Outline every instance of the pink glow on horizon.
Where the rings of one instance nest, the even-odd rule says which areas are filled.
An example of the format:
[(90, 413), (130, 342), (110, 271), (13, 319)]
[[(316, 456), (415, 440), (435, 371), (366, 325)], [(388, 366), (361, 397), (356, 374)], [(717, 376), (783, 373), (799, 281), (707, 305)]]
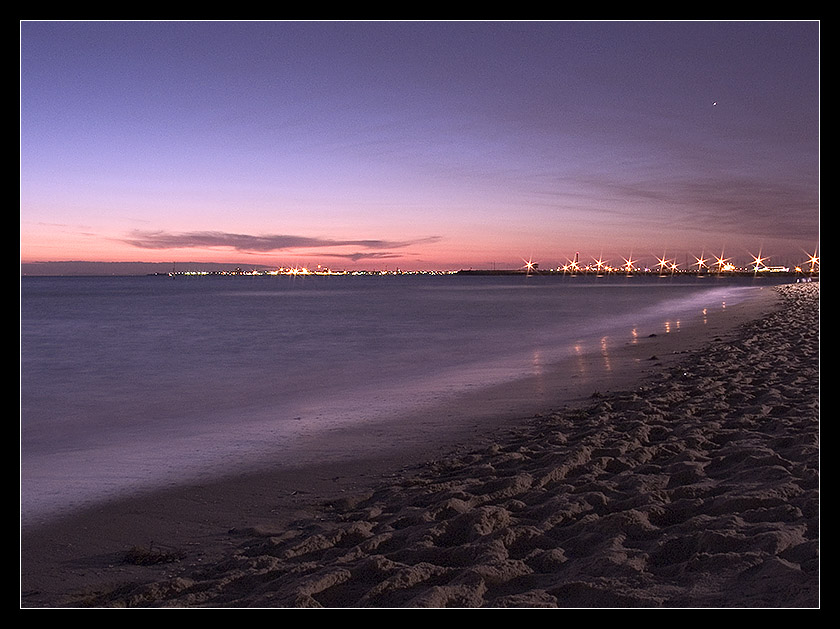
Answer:
[(515, 268), (528, 258), (547, 268), (563, 264), (577, 251), (618, 264), (627, 256), (651, 265), (665, 251), (684, 267), (721, 250), (747, 265), (751, 251), (793, 263), (819, 243), (819, 23), (806, 23), (212, 23), (23, 22), (21, 30), (21, 262), (80, 260), (285, 265), (304, 262), (344, 268), (400, 267), (410, 269)]
[[(453, 240), (442, 239), (436, 242), (420, 243), (401, 248), (366, 251), (353, 246), (305, 247), (276, 251), (246, 251), (225, 247), (207, 247), (143, 249), (132, 246), (117, 238), (103, 238), (88, 234), (69, 235), (64, 229), (45, 228), (40, 232), (21, 230), (21, 262), (70, 261), (171, 263), (176, 262), (217, 263), (263, 266), (319, 265), (336, 269), (359, 269), (398, 268), (415, 270), (498, 269), (520, 268), (523, 259), (529, 259), (544, 269), (559, 267), (569, 262), (577, 251), (581, 251), (581, 264), (589, 264), (599, 259), (614, 266), (624, 266), (629, 258), (637, 265), (654, 267), (660, 254), (654, 254), (655, 244), (644, 247), (635, 246), (622, 251), (596, 241), (558, 242), (537, 242), (522, 239), (516, 247), (507, 242), (500, 246), (491, 239)], [(801, 251), (814, 249), (808, 242), (801, 245), (778, 240), (778, 253), (772, 253), (773, 247), (764, 246), (762, 256), (768, 264), (802, 264), (809, 258)], [(676, 260), (682, 269), (696, 266), (696, 260), (704, 251), (709, 265), (715, 261), (708, 253), (715, 247), (700, 247), (687, 243), (665, 248), (667, 259)], [(756, 248), (745, 246), (726, 246), (727, 256), (744, 265), (752, 263), (755, 256), (749, 252)]]

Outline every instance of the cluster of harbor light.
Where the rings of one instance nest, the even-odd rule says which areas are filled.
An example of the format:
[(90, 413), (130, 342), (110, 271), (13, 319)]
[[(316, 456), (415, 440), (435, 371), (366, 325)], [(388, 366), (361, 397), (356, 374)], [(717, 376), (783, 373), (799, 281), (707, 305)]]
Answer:
[(623, 273), (628, 274), (652, 274), (665, 275), (691, 273), (744, 274), (790, 273), (815, 275), (819, 273), (819, 256), (808, 254), (808, 259), (796, 266), (768, 265), (769, 257), (750, 254), (753, 260), (746, 266), (736, 266), (731, 259), (722, 255), (708, 258), (694, 256), (694, 264), (683, 266), (674, 259), (665, 256), (656, 258), (656, 263), (650, 266), (641, 266), (633, 258), (622, 258), (622, 264), (614, 265), (601, 258), (593, 258), (591, 263), (582, 263), (578, 252), (573, 259), (555, 268), (540, 269), (538, 264), (529, 258), (521, 268), (504, 271), (444, 270), (403, 270), (398, 268), (391, 270), (336, 270), (318, 265), (313, 268), (305, 266), (281, 267), (270, 269), (203, 271), (171, 271), (170, 276), (228, 275), (247, 276), (355, 276), (480, 274), (485, 273), (499, 274), (510, 273), (541, 274), (590, 274), (603, 275)]
[(174, 276), (196, 276), (219, 275), (252, 276), (371, 276), (394, 275), (447, 275), (459, 273), (458, 271), (450, 270), (403, 270), (399, 269), (391, 270), (335, 270), (321, 267), (311, 268), (304, 266), (284, 267), (266, 270), (260, 269), (243, 270), (239, 268), (229, 270), (207, 271), (172, 271), (167, 275)]
[[(638, 266), (638, 260), (622, 257), (623, 263), (619, 265), (613, 265), (599, 257), (586, 264), (580, 262), (579, 253), (575, 253), (574, 259), (549, 272), (569, 274), (584, 273), (606, 274), (617, 273), (653, 273), (660, 274), (687, 273), (703, 273), (707, 272), (723, 274), (728, 273), (805, 273), (814, 274), (819, 272), (819, 256), (808, 254), (808, 259), (802, 263), (793, 267), (778, 265), (768, 265), (769, 256), (751, 254), (752, 260), (747, 267), (736, 266), (731, 259), (722, 255), (708, 258), (694, 256), (695, 262), (685, 269), (674, 259), (670, 259), (665, 256), (656, 258), (657, 262), (651, 266)], [(537, 272), (540, 266), (529, 259), (522, 268), (527, 273)]]

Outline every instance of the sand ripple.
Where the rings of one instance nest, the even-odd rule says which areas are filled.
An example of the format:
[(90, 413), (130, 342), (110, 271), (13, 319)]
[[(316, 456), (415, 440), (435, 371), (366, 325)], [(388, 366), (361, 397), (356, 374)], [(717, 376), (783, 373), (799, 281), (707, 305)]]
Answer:
[(597, 398), (588, 408), (551, 413), (501, 437), (484, 449), (437, 460), (374, 491), (327, 505), (322, 516), (276, 530), (230, 531), (239, 544), (226, 561), (170, 580), (105, 593), (86, 603), (111, 606), (306, 607), (807, 607), (818, 606), (818, 556), (819, 284), (783, 286), (782, 309), (745, 327), (737, 340), (718, 342), (637, 390)]

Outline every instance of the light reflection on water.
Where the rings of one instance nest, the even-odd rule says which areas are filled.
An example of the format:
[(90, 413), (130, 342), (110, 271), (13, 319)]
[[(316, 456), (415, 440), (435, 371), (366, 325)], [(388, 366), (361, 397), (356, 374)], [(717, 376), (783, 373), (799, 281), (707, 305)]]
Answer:
[(520, 377), (536, 376), (539, 394), (546, 394), (544, 377), (551, 364), (573, 355), (583, 376), (592, 368), (583, 357), (597, 353), (603, 369), (611, 369), (611, 344), (633, 342), (652, 332), (679, 327), (682, 314), (707, 312), (741, 298), (745, 283), (606, 281), (565, 282), (563, 278), (434, 277), (388, 278), (169, 278), (23, 278), (21, 300), (21, 462), (24, 512), (36, 513), (136, 487), (174, 482), (191, 474), (225, 469), (280, 452), (290, 460), (303, 456), (297, 444), (341, 426), (399, 415), (400, 411)]

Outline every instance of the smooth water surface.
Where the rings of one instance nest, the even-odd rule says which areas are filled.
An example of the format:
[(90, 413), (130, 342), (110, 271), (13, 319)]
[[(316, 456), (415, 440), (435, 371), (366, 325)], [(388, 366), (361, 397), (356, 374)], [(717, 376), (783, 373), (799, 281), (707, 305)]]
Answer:
[(637, 331), (652, 332), (672, 318), (746, 298), (753, 287), (770, 285), (774, 279), (534, 277), (516, 276), (345, 276), (337, 277), (235, 276), (151, 277), (23, 277), (21, 283), (21, 495), (24, 522), (136, 489), (152, 488), (203, 475), (224, 473), (265, 460), (306, 462), (299, 440), (328, 433), (332, 428), (397, 416), (400, 411), (443, 400), (453, 394), (531, 375), (537, 355), (543, 366), (562, 359), (576, 346), (610, 334), (625, 339)]

